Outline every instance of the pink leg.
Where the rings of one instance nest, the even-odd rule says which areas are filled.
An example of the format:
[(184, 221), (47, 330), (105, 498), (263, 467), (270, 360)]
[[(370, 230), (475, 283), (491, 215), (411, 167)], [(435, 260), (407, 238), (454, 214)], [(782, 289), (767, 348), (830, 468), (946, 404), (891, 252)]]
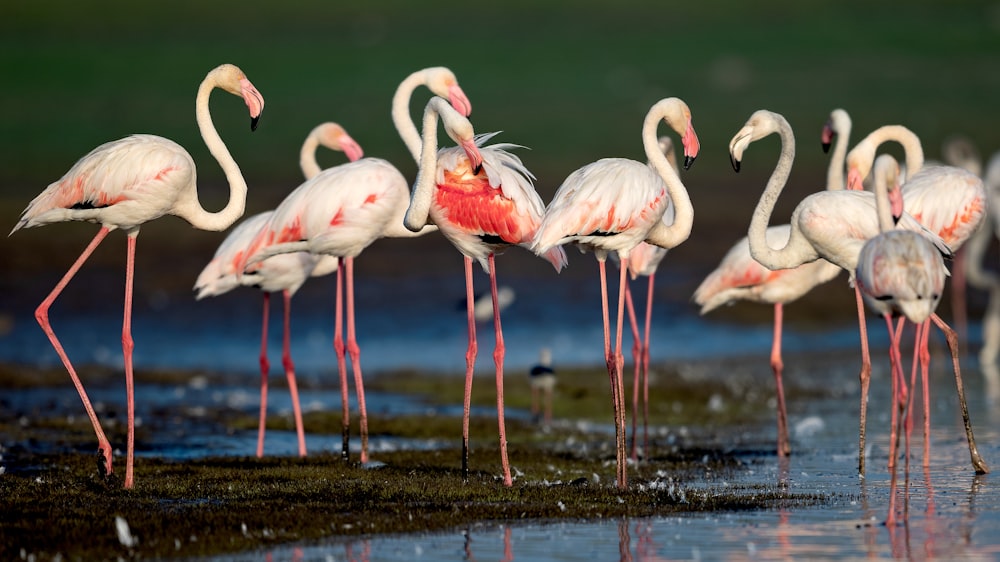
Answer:
[(783, 364), (781, 350), (782, 339), (783, 309), (782, 303), (774, 303), (774, 324), (772, 349), (770, 361), (775, 379), (777, 404), (777, 428), (778, 434), (777, 453), (779, 457), (789, 456), (791, 451), (787, 423), (787, 415), (782, 378)]
[(957, 334), (935, 314), (931, 314), (931, 319), (945, 334), (952, 357), (958, 395), (973, 466), (977, 474), (985, 474), (989, 472), (988, 467), (979, 454), (976, 446), (969, 415), (959, 366), (958, 351), (958, 341)]
[(930, 322), (929, 320), (924, 323), (919, 347), (922, 383), (923, 403), (923, 438), (924, 436), (923, 449), (924, 455), (923, 466), (929, 467), (930, 453), (930, 414), (929, 391), (929, 365), (930, 359), (929, 344)]
[(84, 407), (93, 426), (99, 445), (99, 450), (103, 457), (99, 465), (99, 469), (103, 475), (110, 475), (112, 471), (112, 449), (80, 380), (65, 351), (55, 334), (48, 319), (48, 310), (70, 281), (108, 233), (108, 228), (102, 227), (89, 244), (52, 291), (36, 309), (35, 316), (37, 321), (65, 366), (82, 400)]
[(642, 350), (642, 362), (643, 396), (642, 400), (643, 408), (643, 449), (648, 455), (648, 430), (649, 408), (649, 371), (650, 349), (650, 338), (651, 326), (652, 306), (654, 294), (654, 282), (655, 274), (649, 274), (646, 308), (646, 314), (644, 330), (644, 338)]
[(636, 461), (638, 457), (637, 446), (637, 413), (639, 409), (639, 394), (640, 382), (642, 345), (639, 332), (630, 285), (626, 282), (625, 289), (625, 302), (633, 337), (633, 345), (632, 350), (634, 366), (633, 389), (632, 397), (631, 458)]
[(468, 345), (466, 355), (466, 374), (463, 407), (463, 432), (462, 455), (462, 479), (467, 481), (469, 473), (469, 431), (471, 412), (471, 395), (475, 363), (478, 350), (474, 309), (475, 303), (473, 280), (473, 261), (467, 255), (464, 259), (467, 295)]
[(291, 397), (298, 442), (299, 457), (306, 457), (306, 446), (304, 434), (304, 430), (296, 379), (290, 348), (290, 322), (291, 296), (288, 290), (283, 291), (284, 311), (283, 353), (282, 360)]
[(270, 293), (264, 292), (263, 297), (262, 329), (261, 344), (259, 360), (261, 374), (260, 393), (260, 409), (258, 435), (256, 455), (259, 459), (263, 457), (263, 451), (266, 427), (267, 400), (268, 388), (268, 381), (270, 365), (267, 354), (269, 318)]
[(345, 268), (345, 258), (338, 258), (338, 267), (336, 273), (335, 322), (334, 347), (337, 359), (342, 401), (342, 459), (346, 461), (349, 457), (350, 420), (349, 397), (345, 351), (343, 336), (343, 272)]
[(494, 361), (496, 369), (497, 403), (500, 449), (504, 483), (505, 486), (512, 486), (512, 478), (508, 459), (504, 412), (504, 394), (503, 365), (505, 353), (505, 348), (502, 331), (499, 309), (495, 268), (495, 257), (493, 253), (488, 256), (489, 263), (491, 288), (496, 344), (494, 354)]
[(134, 484), (134, 382), (133, 357), (134, 343), (131, 332), (131, 322), (133, 297), (134, 261), (137, 231), (127, 235), (127, 256), (126, 279), (122, 340), (126, 385), (128, 425), (126, 463), (126, 473), (124, 483), (125, 489), (131, 489)]
[(627, 457), (625, 419), (625, 406), (623, 380), (624, 357), (622, 351), (622, 346), (625, 300), (625, 290), (628, 280), (626, 267), (620, 268), (618, 307), (615, 347), (615, 372), (614, 377), (617, 390), (616, 394), (617, 400), (615, 407), (618, 442), (617, 447), (618, 473), (618, 486), (621, 490), (627, 487)]
[(859, 424), (859, 475), (864, 478), (865, 470), (865, 447), (866, 419), (871, 368), (870, 356), (865, 316), (865, 306), (857, 283), (855, 283), (856, 300), (862, 353), (862, 367), (859, 375), (861, 390)]
[(899, 350), (900, 330), (895, 327), (891, 315), (887, 314), (882, 315), (886, 323), (890, 344), (889, 350), (892, 394), (891, 407), (891, 418), (890, 449), (888, 461), (888, 468), (894, 468), (898, 452), (898, 430), (900, 418), (904, 410), (906, 399), (905, 381), (901, 366), (901, 358)]
[(360, 458), (362, 463), (368, 462), (368, 430), (366, 406), (360, 359), (360, 348), (356, 341), (353, 273), (353, 257), (348, 257), (344, 260), (346, 267), (347, 325), (347, 349), (350, 354), (358, 403), (360, 420), (361, 448)]
[[(617, 407), (619, 402), (618, 390), (615, 373), (616, 363), (615, 357), (611, 347), (610, 324), (610, 318), (608, 300), (608, 294), (606, 274), (606, 260), (599, 258), (598, 260), (601, 282), (602, 308), (602, 312), (604, 339), (604, 348), (606, 363), (608, 369), (613, 407), (613, 418), (616, 428), (616, 446), (621, 437), (618, 433), (619, 428), (617, 423), (618, 419), (618, 411)], [(620, 482), (620, 467), (617, 467), (616, 480)]]

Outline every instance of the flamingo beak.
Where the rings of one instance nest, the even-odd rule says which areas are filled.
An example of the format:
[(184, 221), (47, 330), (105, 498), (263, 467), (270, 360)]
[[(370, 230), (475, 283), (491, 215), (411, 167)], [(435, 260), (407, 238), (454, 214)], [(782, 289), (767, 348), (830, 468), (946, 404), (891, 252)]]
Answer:
[(357, 142), (345, 132), (339, 139), (338, 141), (343, 151), (351, 163), (362, 158), (364, 154), (363, 150)]
[(822, 130), (821, 137), (822, 149), (824, 153), (828, 153), (834, 137), (835, 136), (835, 132), (832, 127), (832, 123), (829, 121), (827, 121)]
[(449, 101), (453, 108), (465, 117), (470, 117), (472, 109), (470, 101), (461, 88), (456, 83), (448, 88), (448, 95)]
[(470, 165), (475, 175), (478, 175), (482, 169), (483, 163), (483, 159), (481, 154), (473, 139), (469, 139), (460, 143), (461, 148), (464, 150), (469, 159)]
[(849, 190), (863, 190), (862, 179), (859, 171), (856, 167), (852, 167), (848, 169), (847, 188)]
[(686, 131), (682, 139), (682, 143), (684, 150), (684, 162), (683, 166), (685, 170), (688, 170), (694, 162), (700, 150), (700, 143), (689, 117), (687, 125)]
[(264, 99), (260, 93), (247, 78), (240, 79), (241, 96), (246, 104), (250, 113), (251, 121), (251, 131), (255, 131), (257, 127), (264, 105)]

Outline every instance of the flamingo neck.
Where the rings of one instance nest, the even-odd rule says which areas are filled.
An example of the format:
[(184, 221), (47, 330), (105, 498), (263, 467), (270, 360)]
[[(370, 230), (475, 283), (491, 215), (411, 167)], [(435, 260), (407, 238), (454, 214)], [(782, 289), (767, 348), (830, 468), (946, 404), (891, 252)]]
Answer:
[(778, 162), (768, 181), (763, 194), (756, 207), (751, 220), (748, 233), (749, 244), (752, 257), (767, 268), (774, 270), (792, 268), (817, 258), (815, 251), (796, 226), (794, 216), (788, 243), (778, 251), (769, 246), (766, 239), (766, 231), (777, 200), (787, 182), (795, 156), (795, 140), (790, 126), (783, 117), (775, 115), (778, 125), (777, 131), (781, 140), (781, 150)]
[(827, 177), (827, 190), (844, 190), (846, 186), (844, 173), (849, 137), (851, 131), (852, 125), (849, 119), (835, 122), (837, 137), (828, 170)]
[(197, 184), (193, 180), (190, 196), (179, 201), (174, 213), (197, 228), (212, 231), (222, 231), (229, 227), (244, 214), (247, 185), (239, 167), (231, 155), (214, 126), (209, 109), (209, 100), (212, 90), (218, 86), (218, 81), (214, 73), (210, 73), (200, 85), (196, 99), (196, 118), (202, 138), (211, 153), (225, 173), (230, 190), (230, 195), (226, 206), (218, 212), (208, 212), (201, 205), (197, 196)]
[[(662, 108), (660, 111), (650, 111), (644, 121), (642, 131), (642, 140), (648, 163), (665, 183), (668, 196), (673, 203), (675, 211), (673, 221), (669, 226), (659, 219), (647, 235), (646, 242), (668, 249), (678, 246), (688, 238), (692, 230), (694, 213), (692, 204), (688, 193), (680, 178), (661, 148), (657, 136), (657, 129), (662, 119), (670, 119)], [(684, 134), (687, 123), (678, 124), (668, 120), (668, 124), (680, 134)]]
[(300, 150), (300, 167), (306, 180), (311, 179), (321, 172), (321, 168), (316, 157), (316, 152), (319, 145), (319, 138), (314, 134), (310, 134), (306, 139)]
[(413, 232), (418, 232), (427, 224), (434, 191), (436, 187), (438, 142), (437, 137), (437, 129), (439, 117), (432, 104), (428, 104), (425, 110), (423, 120), (423, 133), (422, 142), (416, 154), (418, 165), (417, 177), (412, 191), (410, 203), (403, 220), (404, 227)]
[(422, 70), (410, 75), (400, 83), (392, 99), (391, 116), (398, 133), (413, 157), (415, 162), (420, 163), (421, 159), (421, 137), (415, 124), (412, 119), (409, 107), (413, 91), (420, 86), (425, 86), (427, 82), (426, 72)]

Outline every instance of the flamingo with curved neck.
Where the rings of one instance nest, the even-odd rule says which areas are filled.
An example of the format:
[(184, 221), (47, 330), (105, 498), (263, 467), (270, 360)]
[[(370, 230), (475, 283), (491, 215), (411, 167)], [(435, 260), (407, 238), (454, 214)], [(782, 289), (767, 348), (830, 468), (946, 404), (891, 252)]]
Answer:
[(80, 380), (48, 320), (48, 310), (76, 273), (110, 231), (120, 228), (126, 232), (128, 245), (126, 267), (125, 309), (122, 337), (128, 408), (128, 439), (124, 487), (131, 488), (134, 482), (134, 397), (132, 355), (131, 315), (135, 245), (141, 224), (167, 214), (179, 216), (200, 229), (218, 231), (228, 228), (244, 213), (247, 185), (238, 166), (213, 126), (208, 104), (211, 91), (218, 87), (242, 98), (248, 107), (251, 119), (251, 129), (255, 129), (264, 104), (262, 96), (238, 67), (226, 63), (210, 71), (200, 85), (196, 98), (196, 120), (205, 143), (224, 171), (230, 187), (230, 197), (226, 206), (218, 212), (207, 212), (198, 201), (195, 167), (192, 157), (175, 142), (155, 135), (134, 135), (101, 145), (82, 158), (59, 180), (51, 184), (29, 204), (10, 234), (19, 229), (72, 220), (95, 222), (101, 225), (98, 233), (52, 291), (36, 309), (35, 316), (71, 376), (94, 428), (102, 457), (101, 470), (106, 475), (112, 474), (112, 449)]
[[(558, 189), (550, 203), (532, 244), (534, 253), (542, 254), (564, 244), (572, 243), (594, 251), (600, 269), (604, 331), (604, 349), (610, 382), (616, 431), (617, 461), (616, 481), (619, 488), (627, 488), (627, 468), (624, 393), (622, 374), (624, 359), (621, 348), (628, 267), (620, 267), (617, 326), (615, 345), (612, 349), (605, 261), (610, 252), (617, 253), (621, 264), (627, 264), (630, 252), (643, 241), (668, 249), (675, 247), (689, 237), (693, 223), (693, 207), (685, 187), (659, 146), (656, 130), (662, 120), (681, 136), (685, 169), (691, 165), (700, 148), (688, 105), (676, 97), (661, 99), (651, 107), (643, 121), (641, 137), (648, 163), (622, 158), (606, 158), (586, 165), (571, 173)], [(674, 207), (674, 221), (668, 225), (661, 219), (671, 203)]]
[[(464, 255), (469, 343), (466, 352), (466, 370), (463, 421), (462, 470), (464, 479), (468, 477), (469, 431), (472, 383), (477, 352), (473, 260), (477, 260), (490, 277), (495, 339), (493, 358), (496, 369), (497, 404), (503, 483), (508, 486), (513, 485), (508, 459), (503, 408), (503, 363), (505, 355), (495, 268), (495, 253), (513, 245), (528, 246), (542, 221), (544, 206), (532, 184), (533, 177), (518, 157), (505, 149), (516, 146), (505, 143), (483, 146), (493, 135), (476, 135), (470, 121), (439, 97), (434, 97), (426, 105), (423, 120), (423, 137), (417, 177), (403, 224), (414, 232), (430, 223), (438, 225), (443, 235)], [(566, 255), (560, 247), (544, 254), (558, 272), (566, 263)], [(459, 146), (438, 150), (437, 130), (439, 123)]]

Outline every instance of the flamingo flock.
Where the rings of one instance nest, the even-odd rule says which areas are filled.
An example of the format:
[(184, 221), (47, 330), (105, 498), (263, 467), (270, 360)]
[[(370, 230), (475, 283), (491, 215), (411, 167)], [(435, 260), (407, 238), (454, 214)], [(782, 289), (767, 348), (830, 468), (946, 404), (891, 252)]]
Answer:
[[(638, 462), (636, 430), (640, 402), (647, 425), (650, 329), (655, 272), (667, 253), (690, 238), (695, 212), (682, 175), (692, 166), (701, 149), (691, 106), (672, 96), (653, 102), (638, 124), (646, 161), (605, 157), (569, 173), (547, 205), (535, 189), (536, 178), (516, 153), (520, 145), (492, 142), (498, 133), (477, 133), (470, 119), (472, 105), (451, 69), (430, 66), (406, 77), (393, 94), (390, 117), (419, 170), (411, 182), (388, 160), (367, 155), (339, 123), (322, 123), (311, 132), (302, 146), (300, 164), (305, 178), (276, 208), (247, 218), (231, 230), (194, 283), (198, 300), (247, 285), (263, 291), (263, 325), (260, 355), (261, 388), (257, 456), (263, 456), (269, 371), (267, 334), (270, 292), (281, 292), (284, 300), (283, 365), (292, 399), (300, 457), (308, 453), (291, 354), (290, 299), (309, 278), (336, 273), (334, 347), (340, 379), (344, 460), (350, 457), (349, 381), (353, 378), (360, 419), (361, 463), (369, 462), (367, 412), (355, 315), (354, 263), (376, 239), (441, 233), (463, 257), (466, 285), (468, 342), (465, 358), (461, 467), (463, 479), (469, 476), (471, 394), (478, 348), (473, 270), (476, 261), (489, 276), (492, 309), (498, 434), (502, 485), (514, 485), (504, 421), (504, 344), (496, 255), (516, 245), (549, 262), (557, 272), (567, 265), (567, 245), (595, 254), (599, 277), (604, 351), (615, 436), (616, 487), (628, 488), (628, 464)], [(944, 331), (949, 345), (973, 468), (978, 474), (989, 471), (976, 446), (963, 391), (956, 334), (935, 312), (949, 271), (946, 263), (968, 240), (978, 256), (987, 242), (988, 192), (979, 174), (954, 166), (925, 165), (919, 137), (900, 125), (881, 126), (848, 151), (851, 121), (844, 109), (832, 111), (820, 137), (825, 151), (837, 138), (824, 189), (802, 198), (785, 225), (770, 225), (773, 212), (791, 171), (796, 148), (791, 126), (779, 112), (756, 110), (728, 143), (731, 161), (737, 173), (751, 144), (776, 134), (782, 150), (751, 218), (746, 238), (737, 241), (693, 294), (702, 315), (738, 300), (770, 304), (774, 310), (774, 334), (770, 358), (777, 398), (777, 455), (792, 455), (784, 393), (781, 345), (783, 307), (845, 271), (855, 294), (861, 347), (858, 472), (864, 476), (867, 400), (871, 369), (866, 322), (868, 312), (882, 316), (889, 331), (893, 405), (889, 467), (894, 469), (901, 428), (909, 444), (913, 390), (918, 370), (922, 376), (924, 405), (924, 465), (929, 461), (928, 338), (931, 321)], [(247, 182), (212, 123), (208, 97), (217, 88), (242, 98), (255, 129), (265, 101), (240, 68), (226, 63), (209, 71), (196, 92), (196, 119), (202, 138), (229, 181), (231, 199), (221, 211), (208, 212), (199, 204), (194, 159), (176, 143), (154, 135), (134, 135), (96, 147), (28, 204), (12, 231), (66, 220), (99, 223), (98, 233), (34, 313), (69, 374), (95, 430), (102, 474), (112, 475), (112, 448), (82, 383), (48, 320), (49, 307), (111, 230), (122, 229), (128, 239), (122, 337), (128, 408), (128, 433), (124, 487), (134, 487), (134, 413), (131, 308), (136, 240), (141, 225), (166, 214), (177, 215), (199, 229), (224, 232), (243, 216), (248, 194)], [(627, 452), (623, 333), (627, 309), (633, 334), (632, 455)], [(551, 421), (551, 393), (555, 382), (550, 353), (545, 349), (533, 388), (545, 392), (544, 423)], [(907, 382), (899, 344), (904, 319), (916, 324), (914, 368)], [(628, 278), (648, 277), (644, 336), (640, 335)], [(319, 145), (344, 153), (349, 161), (323, 170), (315, 160)], [(430, 90), (419, 128), (410, 115), (411, 97), (420, 85)], [(905, 171), (888, 155), (876, 156), (879, 145), (892, 141), (905, 147)], [(618, 263), (618, 294), (612, 304), (605, 265), (609, 255)], [(1000, 283), (970, 265), (969, 281), (994, 290)], [(994, 337), (980, 359), (996, 359), (1000, 330), (990, 325)], [(678, 137), (658, 137), (659, 125), (666, 124)], [(674, 145), (681, 147), (684, 165), (677, 167)], [(440, 146), (439, 127), (454, 145)]]

